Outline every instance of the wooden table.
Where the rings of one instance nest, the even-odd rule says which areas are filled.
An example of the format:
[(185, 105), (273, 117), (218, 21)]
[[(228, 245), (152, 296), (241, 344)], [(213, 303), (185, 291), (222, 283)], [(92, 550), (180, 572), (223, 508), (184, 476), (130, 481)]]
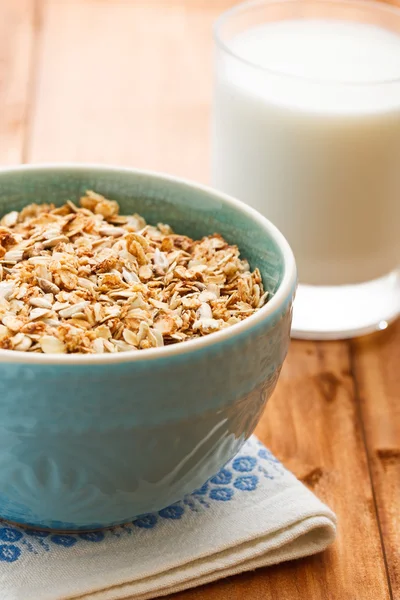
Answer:
[[(4, 164), (51, 161), (83, 161), (115, 163), (161, 170), (204, 181), (208, 180), (212, 44), (210, 26), (216, 15), (235, 2), (231, 0), (0, 0), (0, 161)], [(277, 389), (256, 432), (264, 442), (307, 484), (337, 512), (340, 532), (333, 547), (321, 555), (239, 576), (174, 596), (174, 600), (304, 599), (321, 600), (400, 600), (400, 322), (384, 332), (349, 342), (293, 342)]]

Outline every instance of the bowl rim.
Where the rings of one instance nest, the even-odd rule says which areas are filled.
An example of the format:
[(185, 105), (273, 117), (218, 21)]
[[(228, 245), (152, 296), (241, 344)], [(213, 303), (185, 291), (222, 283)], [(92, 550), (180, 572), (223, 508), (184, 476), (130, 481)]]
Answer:
[(209, 186), (188, 179), (157, 171), (113, 165), (94, 163), (56, 162), (52, 163), (39, 163), (0, 167), (0, 176), (9, 173), (55, 171), (78, 171), (91, 170), (118, 173), (129, 173), (133, 175), (147, 177), (191, 188), (213, 196), (238, 212), (245, 213), (255, 221), (257, 220), (280, 248), (284, 261), (284, 275), (276, 293), (261, 309), (241, 322), (203, 337), (164, 347), (159, 347), (138, 351), (101, 354), (46, 354), (0, 349), (0, 363), (7, 363), (53, 365), (97, 365), (144, 362), (192, 353), (206, 348), (255, 330), (261, 323), (278, 312), (294, 294), (297, 282), (297, 273), (295, 259), (290, 245), (278, 228), (256, 210), (239, 200)]

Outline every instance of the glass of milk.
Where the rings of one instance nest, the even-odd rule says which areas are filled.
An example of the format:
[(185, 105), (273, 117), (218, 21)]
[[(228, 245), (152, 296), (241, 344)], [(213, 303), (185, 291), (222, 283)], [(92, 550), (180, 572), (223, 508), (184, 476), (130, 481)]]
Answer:
[(368, 1), (256, 0), (236, 6), (221, 16), (215, 25), (216, 59), (213, 122), (213, 185), (256, 208), (273, 222), (289, 240), (297, 260), (300, 282), (295, 303), (292, 333), (294, 337), (314, 339), (346, 338), (385, 328), (400, 313), (400, 11), (390, 6)]

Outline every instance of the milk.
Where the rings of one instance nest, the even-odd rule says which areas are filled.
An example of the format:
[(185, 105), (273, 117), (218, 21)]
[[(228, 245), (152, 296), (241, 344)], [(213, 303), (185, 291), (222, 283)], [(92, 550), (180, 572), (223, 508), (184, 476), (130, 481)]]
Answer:
[(213, 140), (213, 185), (255, 207), (279, 227), (291, 244), (298, 264), (300, 281), (310, 284), (331, 285), (365, 282), (382, 276), (398, 267), (400, 254), (400, 36), (377, 26), (354, 22), (299, 19), (262, 24), (248, 30), (229, 41), (230, 54), (219, 49), (215, 88)]

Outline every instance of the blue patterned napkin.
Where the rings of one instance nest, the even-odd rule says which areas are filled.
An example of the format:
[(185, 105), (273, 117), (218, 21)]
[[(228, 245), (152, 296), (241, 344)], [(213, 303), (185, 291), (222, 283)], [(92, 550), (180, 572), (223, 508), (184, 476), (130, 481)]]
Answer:
[(111, 600), (126, 599), (143, 600), (158, 597), (244, 571), (320, 552), (333, 541), (336, 531), (335, 515), (308, 490), (253, 436), (244, 446), (239, 454), (203, 487), (181, 501), (157, 513), (145, 515), (126, 525), (104, 532), (65, 535), (25, 530), (0, 523), (0, 600), (56, 600), (78, 598), (82, 600)]

